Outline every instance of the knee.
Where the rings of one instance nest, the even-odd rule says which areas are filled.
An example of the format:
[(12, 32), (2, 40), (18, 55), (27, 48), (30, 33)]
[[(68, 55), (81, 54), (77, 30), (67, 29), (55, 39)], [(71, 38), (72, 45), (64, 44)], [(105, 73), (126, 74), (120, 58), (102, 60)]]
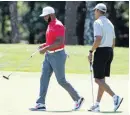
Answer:
[(101, 82), (97, 79), (95, 79), (95, 84), (96, 82), (99, 86), (99, 82)]
[(63, 86), (67, 83), (65, 79), (62, 79), (58, 80), (59, 85)]

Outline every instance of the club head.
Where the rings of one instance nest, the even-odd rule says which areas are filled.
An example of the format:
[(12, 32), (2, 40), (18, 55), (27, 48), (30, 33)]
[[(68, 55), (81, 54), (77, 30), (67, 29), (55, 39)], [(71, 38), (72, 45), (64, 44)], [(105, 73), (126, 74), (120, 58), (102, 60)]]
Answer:
[(4, 78), (8, 80), (9, 80), (9, 77), (3, 76), (3, 78)]

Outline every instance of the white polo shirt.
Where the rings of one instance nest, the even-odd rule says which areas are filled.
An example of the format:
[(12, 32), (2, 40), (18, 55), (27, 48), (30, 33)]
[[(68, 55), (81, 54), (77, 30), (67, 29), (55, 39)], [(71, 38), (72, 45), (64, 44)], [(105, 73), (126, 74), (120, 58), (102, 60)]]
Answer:
[(113, 43), (113, 39), (117, 38), (115, 36), (115, 34), (114, 27), (110, 20), (108, 19), (104, 16), (100, 16), (94, 23), (94, 41), (96, 38), (96, 36), (102, 36), (102, 39), (100, 44), (99, 47), (112, 47)]

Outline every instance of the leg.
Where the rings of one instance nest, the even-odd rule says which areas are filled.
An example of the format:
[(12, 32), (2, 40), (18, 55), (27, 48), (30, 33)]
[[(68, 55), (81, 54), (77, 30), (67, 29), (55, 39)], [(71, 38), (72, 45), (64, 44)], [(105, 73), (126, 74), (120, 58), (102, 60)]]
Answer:
[(53, 71), (51, 66), (48, 60), (47, 59), (47, 54), (45, 57), (45, 60), (43, 64), (41, 77), (40, 80), (40, 92), (39, 97), (36, 103), (40, 103), (45, 104), (45, 99), (48, 87), (50, 79), (51, 76)]
[[(104, 76), (109, 76), (110, 72), (110, 65), (112, 61), (113, 57), (113, 53), (112, 53), (111, 49), (105, 49), (107, 50), (103, 49), (99, 49), (101, 50), (96, 51), (94, 55), (94, 65), (93, 63), (94, 73), (95, 81), (99, 86), (100, 91), (99, 90), (99, 95), (101, 94), (101, 96), (103, 91), (104, 93), (103, 89), (104, 90), (112, 96), (114, 95), (114, 93), (110, 88), (105, 82), (104, 78), (106, 77)], [(100, 100), (100, 96), (99, 97), (99, 101)], [(100, 93), (101, 90), (102, 88), (102, 93), (101, 91)]]
[[(105, 65), (105, 75), (106, 77), (110, 77), (110, 73), (111, 65), (113, 58), (113, 49), (109, 49), (109, 53), (108, 51), (109, 55), (107, 61)], [(104, 82), (107, 86), (109, 88), (109, 92), (108, 92), (113, 98), (113, 94), (114, 96), (115, 94), (105, 82)]]
[(114, 93), (110, 88), (105, 82), (105, 78), (101, 79), (99, 79), (95, 78), (95, 81), (99, 86), (98, 90), (97, 101), (94, 106), (91, 107), (89, 111), (92, 111), (99, 112), (100, 110), (99, 104), (103, 95), (104, 91), (105, 91), (111, 95), (113, 97), (115, 94)]
[[(99, 50), (95, 52), (94, 59), (93, 70), (94, 68), (94, 74), (95, 82), (99, 85), (99, 89), (97, 99), (98, 105), (102, 97), (104, 91), (105, 91), (113, 97), (114, 101), (114, 111), (116, 111), (119, 107), (123, 99), (116, 95), (115, 94), (111, 89), (108, 84), (105, 83), (105, 79), (104, 78), (105, 76), (109, 77), (110, 75), (110, 67), (113, 57), (113, 50), (109, 48), (108, 50), (107, 48), (106, 52), (103, 48), (103, 50)], [(98, 106), (94, 106), (91, 110), (95, 110), (95, 108), (98, 108), (99, 104)]]
[(71, 84), (66, 81), (65, 76), (65, 69), (66, 55), (64, 51), (60, 51), (60, 52), (55, 53), (51, 63), (52, 65), (52, 67), (56, 76), (58, 82), (70, 95), (74, 101), (77, 101), (80, 97), (76, 91), (71, 85)]
[[(105, 76), (109, 77), (110, 75), (111, 61), (112, 63), (113, 57), (113, 49), (110, 49), (109, 54), (110, 52), (110, 55), (105, 68)], [(122, 98), (117, 95), (112, 96), (111, 94), (112, 98), (113, 96), (114, 106), (114, 111), (115, 111), (119, 108), (121, 103), (122, 103), (123, 99), (124, 98)]]
[(123, 98), (118, 97), (120, 96), (115, 95), (115, 94), (107, 84), (103, 81), (99, 79), (95, 79), (95, 81), (98, 85), (104, 89), (104, 91), (105, 91), (113, 97), (114, 103), (114, 111), (115, 111), (119, 108), (121, 103), (122, 103), (123, 99)]
[[(95, 81), (99, 86), (100, 87), (109, 94), (113, 97), (115, 94), (111, 89), (108, 84), (106, 84), (104, 80), (99, 79), (95, 78)], [(99, 96), (99, 98), (100, 98), (100, 97)]]
[[(98, 91), (97, 100), (95, 101), (100, 102), (104, 92), (104, 89), (100, 86), (99, 85)], [(105, 82), (105, 77), (104, 79), (101, 80)]]
[(95, 111), (96, 112), (100, 111), (100, 107), (99, 104), (103, 95), (104, 91), (105, 91), (102, 85), (100, 85), (97, 81), (97, 80), (101, 80), (104, 84), (105, 82), (105, 68), (104, 70), (105, 66), (108, 56), (103, 54), (106, 54), (103, 50), (97, 49), (95, 53), (94, 54), (93, 69), (95, 81), (98, 85), (99, 86), (98, 91), (96, 103), (90, 108), (90, 111)]

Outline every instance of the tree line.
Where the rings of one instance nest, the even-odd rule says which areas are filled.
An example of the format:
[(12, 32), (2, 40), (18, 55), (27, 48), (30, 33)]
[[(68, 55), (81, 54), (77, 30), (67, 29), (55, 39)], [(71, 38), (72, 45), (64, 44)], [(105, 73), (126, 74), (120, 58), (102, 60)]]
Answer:
[[(38, 16), (42, 13), (42, 8), (48, 5), (54, 7), (56, 11), (57, 18), (62, 21), (66, 28), (66, 44), (77, 44), (79, 45), (92, 44), (93, 40), (93, 26), (94, 16), (91, 10), (99, 1), (46, 1), (8, 1), (10, 2), (5, 1), (1, 1), (0, 4), (0, 35), (0, 43), (13, 43), (26, 42), (30, 44), (42, 43), (45, 42), (45, 34), (47, 25), (42, 18)], [(116, 38), (116, 46), (120, 46), (129, 47), (129, 2), (127, 1), (104, 1), (108, 8), (107, 16), (112, 22), (115, 26)]]

